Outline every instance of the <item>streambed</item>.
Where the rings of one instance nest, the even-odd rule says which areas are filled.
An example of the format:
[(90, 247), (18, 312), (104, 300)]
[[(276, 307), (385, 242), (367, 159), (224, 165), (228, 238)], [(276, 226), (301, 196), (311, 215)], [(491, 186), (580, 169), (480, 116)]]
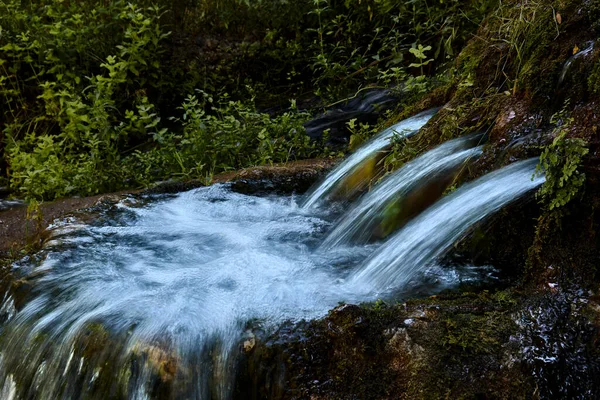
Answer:
[[(453, 244), (490, 215), (539, 186), (545, 178), (533, 176), (537, 159), (519, 161), (460, 187), (443, 196), (443, 192), (464, 167), (481, 154), (481, 136), (470, 136), (448, 141), (379, 181), (368, 195), (356, 198), (362, 187), (377, 176), (374, 165), (394, 135), (411, 136), (433, 116), (434, 109), (401, 122), (379, 134), (332, 171), (305, 196), (265, 194), (261, 196), (235, 192), (236, 184), (219, 184), (170, 195), (138, 195), (113, 205), (99, 206), (93, 223), (70, 219), (55, 223), (52, 237), (42, 252), (13, 265), (14, 288), (3, 296), (0, 311), (0, 395), (5, 399), (108, 398), (147, 399), (171, 398), (232, 399), (242, 353), (253, 350), (259, 335), (268, 336), (285, 323), (319, 319), (340, 304), (399, 300), (436, 293), (461, 284), (494, 280), (494, 268), (441, 263)], [(404, 220), (383, 236), (370, 234), (390, 219)], [(398, 207), (413, 209), (399, 218)], [(352, 241), (345, 237), (356, 226)]]

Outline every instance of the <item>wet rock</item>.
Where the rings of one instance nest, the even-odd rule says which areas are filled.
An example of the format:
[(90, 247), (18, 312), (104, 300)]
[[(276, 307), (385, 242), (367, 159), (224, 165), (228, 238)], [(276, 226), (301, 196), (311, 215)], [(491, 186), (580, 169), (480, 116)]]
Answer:
[(195, 180), (184, 182), (173, 181), (161, 182), (151, 189), (145, 190), (142, 194), (173, 194), (205, 186), (212, 183), (230, 183), (232, 190), (245, 194), (282, 194), (303, 193), (316, 181), (320, 178), (335, 164), (336, 160), (332, 159), (314, 159), (310, 160), (297, 161), (269, 166), (260, 166), (247, 168), (236, 172), (225, 173), (214, 176), (211, 180)]
[(286, 164), (281, 166), (249, 168), (241, 171), (230, 179), (232, 190), (239, 193), (256, 195), (265, 194), (281, 194), (304, 193), (334, 165), (335, 160), (315, 160), (311, 161)]
[(523, 373), (522, 364), (518, 359), (519, 348), (508, 340), (518, 329), (511, 319), (511, 311), (518, 307), (511, 294), (499, 292), (498, 294), (447, 294), (394, 306), (378, 303), (369, 307), (343, 305), (334, 309), (324, 319), (290, 326), (265, 341), (258, 341), (250, 359), (253, 368), (255, 388), (240, 387), (240, 392), (249, 393), (247, 398), (266, 398), (252, 395), (255, 390), (278, 387), (268, 398), (279, 399), (329, 398), (351, 399), (480, 398), (517, 398), (531, 396), (535, 389), (530, 376)]
[(521, 361), (530, 368), (539, 388), (539, 396), (544, 399), (563, 398), (594, 398), (600, 391), (600, 364), (598, 347), (593, 345), (598, 336), (598, 327), (594, 325), (594, 311), (587, 306), (590, 302), (582, 292), (572, 291), (565, 291), (555, 287), (538, 299), (534, 299), (515, 317), (520, 330), (511, 339), (519, 344)]
[(147, 367), (156, 374), (157, 378), (161, 380), (164, 383), (172, 382), (177, 371), (177, 364), (178, 366), (177, 357), (172, 353), (156, 346), (149, 346), (137, 351), (140, 355), (141, 353), (146, 360)]
[(123, 195), (113, 194), (106, 194), (108, 195), (103, 195), (97, 199), (95, 206), (110, 205), (116, 204), (117, 203), (123, 199)]
[(337, 307), (330, 312), (327, 323), (328, 330), (334, 335), (343, 334), (351, 330), (355, 331), (360, 328), (365, 322), (363, 315), (363, 311), (359, 306), (348, 304)]
[(330, 109), (321, 115), (310, 121), (304, 124), (308, 136), (317, 139), (322, 137), (327, 130), (330, 142), (339, 144), (341, 143), (345, 144), (349, 139), (351, 133), (347, 127), (347, 122), (355, 118), (358, 123), (367, 123), (371, 124), (376, 123), (383, 112), (393, 107), (399, 101), (399, 97), (390, 90), (373, 89), (363, 92), (340, 107)]
[(25, 202), (21, 200), (4, 200), (0, 199), (0, 211), (9, 210), (11, 209), (25, 206)]

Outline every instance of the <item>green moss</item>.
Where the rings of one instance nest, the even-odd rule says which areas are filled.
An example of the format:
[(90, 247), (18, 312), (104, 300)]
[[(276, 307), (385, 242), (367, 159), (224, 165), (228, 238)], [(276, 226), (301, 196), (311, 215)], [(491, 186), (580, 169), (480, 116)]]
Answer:
[(493, 312), (495, 313), (487, 313), (482, 316), (467, 314), (459, 314), (452, 318), (448, 318), (445, 322), (446, 335), (442, 344), (451, 351), (457, 351), (468, 356), (473, 355), (494, 353), (501, 342), (499, 337), (507, 328), (509, 332), (515, 331), (514, 323), (508, 315), (501, 313)]
[[(300, 327), (302, 334), (289, 336), (285, 343), (275, 340), (279, 344), (253, 354), (257, 357), (266, 356), (273, 362), (282, 354), (286, 359), (285, 390), (274, 398), (302, 397), (383, 399), (388, 398), (411, 399), (456, 398), (520, 398), (533, 394), (534, 388), (530, 377), (523, 374), (519, 366), (507, 363), (512, 350), (508, 339), (518, 331), (511, 315), (523, 305), (519, 293), (508, 290), (496, 292), (466, 293), (454, 292), (394, 305), (380, 301), (362, 306), (343, 306), (334, 310), (323, 320), (310, 322)], [(256, 389), (256, 377), (251, 390), (239, 392), (248, 396)], [(251, 365), (261, 365), (260, 361), (255, 358)], [(274, 382), (281, 378), (270, 375)]]
[(412, 302), (413, 307), (419, 304), (427, 310), (427, 325), (416, 325), (408, 330), (415, 342), (423, 348), (425, 360), (417, 365), (413, 375), (417, 378), (415, 386), (418, 390), (415, 398), (503, 398), (507, 396), (514, 398), (523, 397), (534, 392), (529, 377), (522, 376), (519, 370), (505, 364), (510, 349), (507, 345), (510, 336), (518, 330), (511, 316), (520, 303), (519, 296), (510, 290), (493, 293), (484, 291), (478, 294), (473, 293), (453, 294), (431, 298), (422, 302), (418, 301)]
[(598, 59), (594, 64), (593, 68), (591, 72), (588, 77), (587, 82), (589, 91), (596, 94), (600, 94), (600, 59)]

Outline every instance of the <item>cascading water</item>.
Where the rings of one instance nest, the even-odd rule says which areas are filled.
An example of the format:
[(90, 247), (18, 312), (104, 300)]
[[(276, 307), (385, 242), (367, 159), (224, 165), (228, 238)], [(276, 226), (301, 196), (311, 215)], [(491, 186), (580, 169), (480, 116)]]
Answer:
[[(234, 193), (219, 185), (156, 201), (148, 207), (123, 207), (116, 217), (105, 221), (99, 226), (86, 226), (59, 239), (61, 244), (49, 249), (45, 260), (30, 271), (24, 271), (30, 266), (21, 266), (23, 278), (35, 287), (24, 306), (3, 328), (1, 342), (0, 387), (10, 387), (16, 376), (20, 381), (19, 398), (103, 397), (106, 393), (120, 393), (127, 398), (141, 398), (152, 394), (152, 380), (170, 381), (178, 398), (229, 398), (231, 388), (210, 382), (230, 382), (236, 349), (248, 321), (257, 319), (264, 329), (285, 319), (313, 318), (322, 315), (341, 301), (364, 301), (346, 290), (341, 284), (344, 273), (334, 267), (340, 262), (347, 266), (360, 261), (371, 251), (367, 248), (359, 249), (342, 260), (313, 255), (310, 251), (327, 222), (318, 216), (303, 214), (289, 199), (252, 197)], [(93, 346), (105, 346), (104, 355), (86, 353), (87, 341)], [(177, 373), (169, 371), (169, 364), (177, 365)], [(131, 369), (132, 360), (139, 364), (135, 370)]]
[[(298, 208), (293, 197), (258, 197), (235, 193), (226, 185), (216, 185), (175, 195), (134, 198), (102, 210), (92, 225), (70, 220), (55, 225), (52, 241), (33, 259), (25, 259), (14, 265), (12, 289), (0, 298), (0, 399), (156, 399), (160, 398), (227, 399), (232, 397), (238, 360), (244, 348), (253, 348), (255, 332), (271, 333), (284, 322), (322, 317), (340, 302), (358, 303), (375, 300), (391, 286), (403, 290), (402, 295), (429, 294), (460, 283), (478, 272), (457, 268), (442, 269), (432, 264), (439, 255), (476, 222), (542, 182), (542, 178), (531, 181), (535, 161), (529, 160), (490, 174), (450, 195), (415, 219), (377, 250), (378, 244), (349, 246), (325, 253), (320, 246), (337, 215), (324, 207)], [(388, 198), (401, 191), (406, 180), (413, 180), (412, 187), (426, 183), (436, 172), (454, 168), (481, 151), (470, 137), (439, 146), (386, 180), (382, 186)], [(428, 288), (399, 288), (419, 272)], [(421, 124), (430, 117), (421, 115), (410, 124)]]
[[(290, 197), (262, 198), (234, 193), (225, 185), (216, 185), (176, 195), (147, 199), (148, 204), (127, 205), (123, 203), (101, 214), (97, 223), (91, 226), (68, 220), (56, 227), (54, 236), (38, 262), (25, 259), (14, 268), (16, 290), (0, 304), (0, 391), (1, 399), (112, 398), (135, 399), (164, 398), (229, 399), (235, 382), (236, 364), (244, 341), (252, 342), (251, 330), (270, 332), (286, 320), (294, 321), (321, 317), (341, 302), (358, 303), (377, 299), (365, 289), (359, 290), (346, 284), (347, 276), (374, 251), (375, 246), (362, 246), (328, 254), (316, 250), (330, 223), (326, 211), (310, 212), (297, 207)], [(454, 285), (476, 272), (467, 270), (443, 271), (434, 268), (429, 273), (435, 291)]]
[(302, 206), (307, 209), (315, 206), (325, 200), (351, 175), (364, 163), (376, 156), (387, 147), (390, 145), (390, 139), (396, 134), (408, 137), (413, 135), (430, 120), (437, 110), (429, 110), (407, 119), (382, 131), (345, 160), (337, 167), (319, 184), (307, 194)]
[[(428, 152), (407, 164), (395, 173), (391, 174), (366, 195), (342, 217), (324, 241), (321, 249), (329, 249), (351, 241), (361, 243), (368, 242), (374, 235), (374, 230), (381, 225), (386, 217), (386, 210), (393, 202), (397, 202), (405, 197), (412, 191), (434, 185), (441, 180), (451, 180), (458, 168), (471, 158), (481, 155), (482, 147), (469, 148), (481, 140), (481, 134), (457, 139), (449, 141)], [(428, 206), (427, 202), (422, 201), (417, 204), (410, 204), (413, 208)], [(440, 185), (436, 198), (445, 189), (445, 185)]]
[(328, 136), (330, 141), (336, 142), (343, 138), (347, 132), (347, 122), (353, 119), (360, 123), (374, 123), (387, 110), (393, 107), (399, 100), (399, 96), (392, 91), (384, 89), (369, 89), (358, 93), (343, 106), (329, 109), (323, 114), (309, 121), (304, 124), (305, 129), (308, 136), (317, 139), (323, 137), (323, 132), (327, 130), (329, 132)]
[(14, 298), (7, 301), (10, 321), (3, 326), (0, 342), (0, 388), (11, 388), (17, 379), (17, 398), (104, 398), (109, 393), (126, 398), (162, 397), (152, 389), (157, 384), (174, 387), (168, 398), (229, 398), (237, 350), (249, 321), (257, 320), (262, 330), (288, 319), (296, 320), (322, 316), (341, 301), (357, 302), (368, 299), (346, 291), (342, 283), (346, 273), (335, 265), (351, 266), (364, 259), (373, 250), (365, 247), (336, 259), (312, 252), (327, 224), (321, 215), (303, 213), (289, 198), (260, 198), (233, 193), (224, 186), (213, 186), (154, 201), (145, 207), (121, 207), (114, 217), (106, 215), (100, 225), (79, 227), (71, 223), (63, 227), (73, 231), (58, 237), (39, 266), (23, 264), (17, 268), (25, 283), (36, 288), (21, 301), (26, 305), (14, 313)]
[(0, 211), (7, 210), (13, 208), (21, 207), (25, 205), (25, 202), (18, 200), (6, 200), (0, 199)]
[(459, 189), (421, 214), (388, 240), (369, 260), (365, 265), (350, 278), (350, 283), (358, 284), (362, 288), (366, 285), (376, 292), (383, 293), (406, 284), (420, 270), (425, 268), (439, 257), (454, 243), (458, 240), (475, 224), (527, 192), (542, 184), (546, 178), (538, 176), (532, 179), (538, 159), (530, 159), (515, 163), (485, 176)]

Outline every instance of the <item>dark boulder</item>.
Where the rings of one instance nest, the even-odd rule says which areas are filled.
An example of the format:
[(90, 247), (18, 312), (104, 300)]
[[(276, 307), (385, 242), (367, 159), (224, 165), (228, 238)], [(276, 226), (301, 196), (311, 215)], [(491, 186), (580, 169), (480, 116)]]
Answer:
[(329, 109), (314, 119), (305, 123), (304, 126), (308, 136), (314, 139), (322, 138), (325, 131), (328, 131), (329, 141), (334, 144), (340, 144), (347, 143), (351, 133), (348, 129), (347, 124), (351, 119), (356, 119), (358, 123), (367, 123), (371, 124), (376, 123), (379, 118), (385, 111), (390, 109), (398, 103), (399, 99), (398, 95), (389, 90), (379, 89), (371, 89), (362, 92), (347, 102), (342, 106)]

